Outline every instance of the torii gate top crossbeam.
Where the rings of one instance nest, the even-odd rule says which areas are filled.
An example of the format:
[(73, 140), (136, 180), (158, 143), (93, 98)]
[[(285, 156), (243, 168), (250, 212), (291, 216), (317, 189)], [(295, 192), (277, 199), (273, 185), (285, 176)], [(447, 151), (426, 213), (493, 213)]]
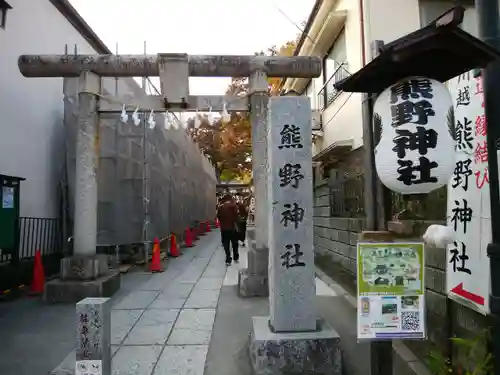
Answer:
[(321, 59), (317, 57), (306, 57), (302, 56), (290, 57), (275, 56), (203, 55), (166, 54), (153, 55), (20, 55), (18, 62), (20, 72), (26, 77), (77, 77), (84, 71), (90, 71), (102, 77), (126, 77), (159, 76), (159, 60), (163, 56), (174, 55), (187, 57), (190, 77), (247, 77), (257, 70), (262, 70), (269, 77), (283, 78), (287, 77), (300, 78), (312, 78), (319, 77), (321, 73)]

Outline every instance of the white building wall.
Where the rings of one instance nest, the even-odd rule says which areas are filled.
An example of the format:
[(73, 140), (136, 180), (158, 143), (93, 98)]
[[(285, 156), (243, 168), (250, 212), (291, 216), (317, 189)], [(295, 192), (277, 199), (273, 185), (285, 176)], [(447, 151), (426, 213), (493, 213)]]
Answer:
[[(386, 44), (416, 30), (428, 23), (453, 6), (453, 2), (449, 0), (363, 0), (362, 5), (360, 1), (348, 0), (341, 0), (334, 10), (346, 10), (348, 13), (345, 25), (348, 70), (352, 74), (363, 67), (361, 30), (363, 26), (365, 37), (365, 46), (366, 64), (372, 59), (371, 43), (375, 40), (383, 40)], [(314, 155), (336, 142), (352, 141), (354, 149), (363, 145), (362, 122), (362, 106), (361, 95), (356, 93), (341, 93), (322, 113), (324, 136), (314, 144)], [(467, 8), (464, 19), (463, 28), (472, 34), (477, 36), (477, 15), (474, 8)], [(316, 93), (320, 90), (316, 81), (314, 87)]]
[(414, 31), (420, 28), (419, 4), (419, 0), (375, 0), (364, 0), (364, 13), (365, 47), (365, 51), (368, 61), (372, 59), (371, 52), (371, 42), (377, 40), (381, 40), (385, 43), (389, 43), (406, 34)]
[[(58, 186), (61, 176), (63, 164), (63, 78), (24, 78), (19, 71), (17, 61), (20, 54), (63, 54), (66, 43), (71, 54), (76, 43), (80, 54), (95, 54), (95, 50), (48, 0), (9, 0), (10, 5), (14, 8), (7, 12), (6, 29), (0, 29), (0, 48), (1, 52), (0, 65), (0, 174), (16, 176), (26, 178), (21, 184), (21, 197), (20, 212), (21, 216), (43, 217), (58, 217)], [(109, 91), (114, 92), (114, 82), (108, 81), (106, 85)]]
[[(352, 140), (354, 148), (362, 146), (362, 124), (361, 95), (356, 93), (341, 93), (323, 112), (322, 117), (324, 134), (323, 138), (317, 141), (314, 148), (315, 154), (328, 147), (336, 142), (342, 142)], [(350, 73), (357, 72), (362, 66), (362, 48), (361, 35), (360, 12), (359, 1), (345, 0), (340, 0), (334, 11), (347, 11), (347, 16), (344, 27), (346, 42), (347, 68)]]
[[(361, 31), (364, 27), (366, 49), (365, 54), (367, 63), (371, 58), (371, 40), (383, 40), (387, 43), (419, 28), (420, 26), (418, 0), (379, 0), (373, 1), (367, 0), (361, 1), (344, 0), (339, 3), (337, 10), (346, 10), (348, 14), (345, 26), (348, 69), (351, 75), (363, 67), (363, 48)], [(318, 152), (336, 142), (352, 141), (353, 148), (357, 148), (363, 145), (362, 122), (362, 98), (360, 93), (342, 93), (323, 111), (324, 137), (316, 146)], [(388, 9), (390, 9), (390, 27), (388, 23)]]

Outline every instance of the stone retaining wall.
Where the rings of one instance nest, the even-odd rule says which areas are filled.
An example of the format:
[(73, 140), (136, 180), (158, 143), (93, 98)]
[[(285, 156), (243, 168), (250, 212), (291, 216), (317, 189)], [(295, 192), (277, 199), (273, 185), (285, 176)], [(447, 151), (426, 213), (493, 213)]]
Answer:
[[(427, 249), (425, 274), (428, 336), (429, 340), (421, 341), (405, 341), (406, 345), (423, 361), (427, 359), (430, 349), (437, 345), (444, 354), (453, 353), (453, 364), (464, 363), (464, 354), (458, 352), (457, 347), (453, 346), (449, 338), (454, 336), (468, 338), (484, 330), (487, 325), (487, 318), (447, 298), (446, 293), (446, 249)], [(316, 264), (326, 273), (336, 281), (355, 294), (356, 288), (356, 246), (358, 233), (364, 229), (364, 219), (330, 217), (329, 188), (326, 182), (315, 186), (314, 229), (314, 240)], [(431, 222), (413, 222), (415, 240), (421, 237)]]

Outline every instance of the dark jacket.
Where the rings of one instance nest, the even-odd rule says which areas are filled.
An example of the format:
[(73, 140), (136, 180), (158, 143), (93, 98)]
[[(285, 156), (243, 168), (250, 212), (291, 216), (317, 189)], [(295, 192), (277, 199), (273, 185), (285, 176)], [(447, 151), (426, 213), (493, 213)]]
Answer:
[(239, 213), (238, 207), (236, 203), (232, 201), (229, 201), (222, 204), (218, 207), (217, 214), (220, 224), (221, 230), (234, 230), (236, 225)]
[(245, 204), (241, 202), (239, 202), (237, 203), (238, 209), (239, 219), (243, 221), (246, 221), (248, 216), (248, 213), (247, 208)]

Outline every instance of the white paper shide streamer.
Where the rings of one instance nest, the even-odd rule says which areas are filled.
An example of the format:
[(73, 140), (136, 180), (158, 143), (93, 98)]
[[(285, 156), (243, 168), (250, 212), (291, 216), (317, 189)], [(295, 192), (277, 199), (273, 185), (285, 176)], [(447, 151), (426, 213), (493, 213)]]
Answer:
[(128, 113), (126, 111), (125, 105), (122, 106), (122, 111), (120, 115), (120, 119), (122, 123), (127, 123), (129, 118)]
[(150, 129), (154, 129), (155, 128), (156, 122), (154, 116), (154, 112), (152, 109), (148, 118), (148, 124)]
[(179, 130), (179, 125), (176, 118), (175, 117), (172, 113), (168, 113), (168, 114), (170, 121), (171, 124), (173, 128), (177, 130), (178, 128)]
[(223, 109), (222, 107), (221, 117), (222, 121), (224, 124), (229, 123), (230, 119), (231, 119), (230, 115), (227, 110), (227, 106), (226, 103), (223, 103)]
[(213, 118), (212, 109), (210, 106), (207, 116), (208, 123), (211, 125), (213, 121)]
[(163, 115), (163, 128), (164, 126), (165, 130), (169, 130), (170, 128), (170, 123), (167, 121), (169, 120), (168, 117), (168, 112), (165, 112)]
[(196, 111), (194, 121), (194, 126), (197, 130), (201, 125), (201, 120), (200, 120), (198, 111)]
[(135, 126), (139, 126), (140, 124), (140, 117), (138, 112), (138, 108), (136, 108), (133, 113), (132, 116), (133, 122)]
[(377, 99), (374, 106), (374, 131), (381, 130), (381, 139), (375, 148), (375, 162), (378, 175), (382, 183), (391, 190), (403, 194), (426, 194), (447, 184), (452, 175), (455, 166), (454, 115), (452, 98), (445, 85), (435, 80), (423, 77), (409, 77), (391, 86), (382, 92)]

